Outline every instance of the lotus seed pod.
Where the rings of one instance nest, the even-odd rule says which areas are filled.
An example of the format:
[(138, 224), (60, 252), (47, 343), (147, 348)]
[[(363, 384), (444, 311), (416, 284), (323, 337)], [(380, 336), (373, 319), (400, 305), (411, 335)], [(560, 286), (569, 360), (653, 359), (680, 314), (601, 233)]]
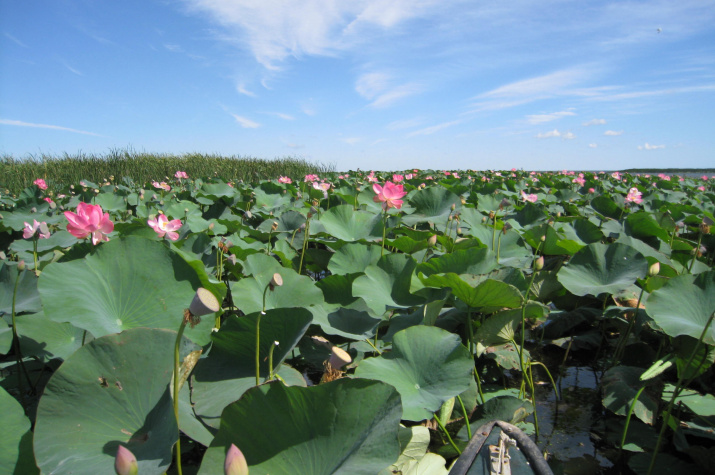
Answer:
[(248, 475), (249, 471), (246, 460), (242, 452), (232, 443), (226, 455), (224, 467), (224, 475)]
[(331, 348), (331, 344), (328, 340), (321, 336), (312, 336), (311, 338), (315, 344), (323, 346), (326, 348)]
[(269, 285), (270, 290), (273, 291), (275, 288), (283, 285), (283, 281), (281, 275), (278, 273), (274, 273), (270, 282)]
[(204, 288), (198, 288), (193, 299), (189, 309), (193, 316), (198, 317), (219, 311), (220, 307), (219, 303), (215, 296), (208, 290)]
[(339, 347), (333, 346), (331, 349), (332, 352), (329, 361), (330, 366), (335, 369), (340, 369), (347, 364), (349, 364), (352, 360), (350, 356), (346, 351)]
[(543, 269), (544, 265), (544, 258), (545, 257), (541, 256), (535, 260), (534, 265), (534, 270), (538, 271)]
[(137, 475), (138, 471), (138, 465), (137, 460), (133, 453), (122, 445), (119, 445), (115, 459), (115, 470), (118, 475)]
[(648, 272), (648, 276), (651, 277), (659, 274), (660, 268), (660, 263), (658, 262), (654, 262), (649, 268)]

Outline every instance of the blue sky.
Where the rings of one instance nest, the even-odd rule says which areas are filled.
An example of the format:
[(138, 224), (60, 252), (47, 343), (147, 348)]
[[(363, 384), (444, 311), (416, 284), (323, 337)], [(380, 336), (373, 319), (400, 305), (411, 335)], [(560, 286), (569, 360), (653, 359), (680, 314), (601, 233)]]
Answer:
[(166, 153), (200, 152), (268, 158), (293, 156), (333, 165), (339, 170), (355, 169), (396, 170), (411, 168), (460, 169), (538, 169), (606, 170), (636, 167), (714, 167), (715, 158), (715, 3), (703, 0), (596, 1), (586, 0), (495, 1), (451, 0), (109, 0), (0, 0), (0, 152), (18, 157), (43, 154), (105, 153), (114, 148)]

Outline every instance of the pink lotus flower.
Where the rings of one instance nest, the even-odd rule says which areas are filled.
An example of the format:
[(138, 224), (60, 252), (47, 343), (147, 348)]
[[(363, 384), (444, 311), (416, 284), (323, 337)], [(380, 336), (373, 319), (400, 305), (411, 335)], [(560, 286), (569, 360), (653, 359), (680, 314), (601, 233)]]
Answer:
[(189, 178), (187, 173), (183, 171), (178, 171), (175, 173), (175, 177), (178, 179), (187, 179)]
[(403, 203), (402, 197), (403, 197), (407, 194), (403, 189), (403, 185), (397, 185), (391, 182), (386, 182), (384, 187), (376, 183), (373, 186), (373, 190), (377, 195), (372, 199), (376, 202), (382, 202), (382, 206), (384, 210), (394, 207), (395, 208), (400, 209)]
[(521, 199), (528, 202), (535, 203), (538, 199), (537, 195), (535, 194), (527, 194), (523, 191), (521, 191)]
[(245, 457), (241, 451), (232, 443), (226, 455), (224, 467), (224, 475), (249, 475), (249, 469)]
[(26, 239), (32, 238), (39, 231), (39, 238), (43, 238), (45, 239), (50, 237), (50, 233), (48, 228), (46, 222), (39, 222), (33, 219), (33, 223), (31, 226), (28, 222), (24, 222), (25, 227), (23, 230), (23, 238)]
[(42, 190), (46, 190), (48, 187), (44, 179), (40, 178), (37, 178), (33, 183), (38, 186), (38, 188)]
[(708, 180), (708, 176), (707, 175), (703, 175), (702, 177), (701, 175), (701, 179), (704, 181), (707, 181)]
[(394, 183), (398, 183), (404, 180), (404, 176), (399, 174), (393, 174), (392, 179)]
[(701, 186), (697, 187), (697, 189), (701, 191), (705, 191), (705, 186)]
[(621, 176), (619, 172), (618, 171), (611, 173), (611, 176), (617, 180), (620, 180), (621, 178)]
[(304, 182), (313, 182), (319, 179), (319, 178), (317, 175), (313, 174), (306, 174), (304, 178)]
[(171, 188), (166, 182), (162, 182), (160, 183), (155, 181), (151, 183), (155, 188), (160, 189), (162, 189), (168, 192), (169, 190), (170, 192)]
[(628, 203), (632, 202), (633, 203), (638, 204), (642, 203), (642, 193), (636, 188), (634, 187), (629, 190), (625, 200)]
[(81, 239), (91, 235), (94, 246), (101, 241), (109, 241), (109, 238), (105, 235), (111, 233), (114, 229), (114, 223), (111, 221), (108, 213), (104, 213), (100, 205), (93, 205), (80, 202), (77, 207), (76, 213), (65, 211), (64, 214), (68, 220), (67, 231), (74, 236)]
[(415, 175), (411, 173), (407, 174), (406, 173), (405, 177), (407, 180), (411, 180)]
[(283, 176), (279, 176), (278, 181), (280, 183), (287, 184), (291, 184), (292, 182), (291, 178)]
[(372, 182), (374, 183), (378, 181), (378, 179), (374, 176), (374, 172), (372, 170), (366, 177), (366, 179), (369, 181), (367, 182)]
[(573, 183), (576, 183), (582, 186), (585, 184), (585, 178), (581, 177), (577, 177), (572, 180)]
[(595, 193), (595, 189), (593, 188), (589, 188), (588, 192), (591, 193)]
[(182, 223), (180, 219), (176, 219), (169, 221), (166, 215), (161, 214), (155, 219), (149, 219), (147, 222), (150, 227), (158, 234), (158, 237), (162, 238), (165, 236), (172, 241), (175, 241), (179, 239), (179, 235), (176, 231), (182, 227)]
[(50, 204), (54, 203), (52, 199), (50, 197), (46, 197), (44, 198), (43, 199), (43, 200)]

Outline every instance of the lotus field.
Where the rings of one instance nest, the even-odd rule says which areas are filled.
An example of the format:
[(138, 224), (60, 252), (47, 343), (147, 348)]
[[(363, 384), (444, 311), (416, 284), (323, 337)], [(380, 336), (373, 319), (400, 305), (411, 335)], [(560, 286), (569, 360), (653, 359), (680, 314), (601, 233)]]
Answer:
[[(183, 474), (445, 474), (477, 428), (493, 418), (515, 424), (535, 440), (557, 474), (570, 458), (558, 448), (581, 443), (574, 439), (555, 445), (551, 432), (573, 409), (587, 415), (578, 428), (598, 453), (600, 470), (616, 473), (711, 473), (715, 457), (715, 324), (715, 239), (711, 233), (715, 210), (715, 177), (642, 176), (621, 173), (429, 171), (412, 170), (398, 174), (354, 171), (246, 182), (194, 177), (182, 171), (154, 183), (134, 183), (129, 177), (101, 182), (57, 183), (44, 176), (16, 196), (0, 194), (0, 414), (0, 473), (5, 474)], [(568, 370), (585, 367), (593, 378), (594, 399), (579, 403)]]

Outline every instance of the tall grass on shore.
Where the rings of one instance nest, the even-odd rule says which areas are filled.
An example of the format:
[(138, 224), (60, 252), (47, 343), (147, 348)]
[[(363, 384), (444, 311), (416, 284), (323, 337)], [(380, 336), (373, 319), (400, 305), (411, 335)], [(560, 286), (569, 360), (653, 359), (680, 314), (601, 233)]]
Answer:
[(233, 156), (227, 157), (214, 154), (188, 153), (180, 155), (160, 154), (113, 149), (106, 154), (100, 155), (79, 153), (75, 155), (65, 154), (61, 156), (43, 154), (20, 159), (8, 155), (0, 156), (0, 190), (16, 194), (31, 184), (38, 178), (45, 179), (50, 188), (59, 187), (70, 184), (76, 184), (85, 179), (97, 183), (102, 182), (112, 175), (117, 182), (126, 176), (130, 177), (137, 183), (147, 183), (153, 180), (161, 181), (173, 177), (177, 170), (185, 171), (191, 178), (219, 177), (224, 180), (236, 180), (253, 181), (263, 179), (273, 179), (281, 175), (299, 179), (308, 174), (319, 174), (334, 171), (334, 165), (316, 164), (297, 158), (283, 158), (271, 160)]

